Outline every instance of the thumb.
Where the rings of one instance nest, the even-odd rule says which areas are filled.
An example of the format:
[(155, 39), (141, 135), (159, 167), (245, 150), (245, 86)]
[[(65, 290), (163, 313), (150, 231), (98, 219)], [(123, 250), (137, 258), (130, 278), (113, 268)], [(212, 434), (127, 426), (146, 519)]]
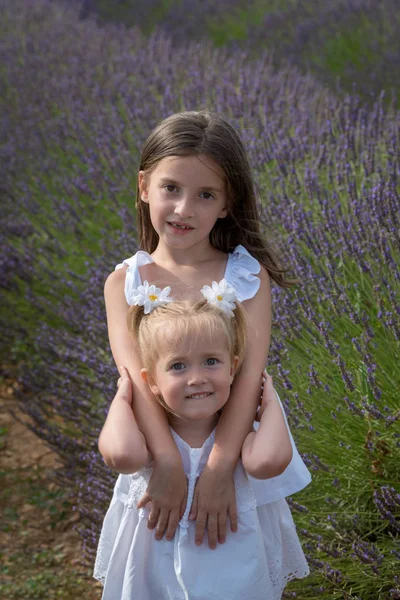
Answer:
[(126, 378), (130, 379), (129, 373), (125, 366), (121, 366), (117, 368), (120, 374), (121, 378)]
[(151, 499), (150, 495), (146, 491), (137, 504), (137, 507), (138, 509), (143, 508), (151, 501)]
[(272, 377), (270, 375), (266, 375), (266, 377), (263, 388), (263, 398), (266, 400), (274, 396), (274, 390)]

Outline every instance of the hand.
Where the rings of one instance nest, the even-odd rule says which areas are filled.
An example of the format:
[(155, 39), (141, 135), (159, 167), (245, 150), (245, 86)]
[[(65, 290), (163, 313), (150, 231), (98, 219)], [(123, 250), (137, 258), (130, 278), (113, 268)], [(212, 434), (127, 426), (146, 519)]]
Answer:
[(124, 366), (119, 366), (120, 377), (117, 382), (117, 386), (118, 390), (116, 396), (120, 399), (124, 401), (132, 408), (133, 395), (132, 384), (129, 374), (127, 370)]
[(152, 475), (145, 493), (140, 500), (138, 504), (138, 508), (142, 508), (149, 502), (151, 502), (151, 509), (148, 521), (148, 529), (155, 529), (155, 539), (160, 540), (165, 534), (167, 540), (172, 540), (180, 519), (183, 515), (186, 507), (187, 497), (187, 479), (183, 469), (182, 462), (180, 461), (165, 461), (155, 462)]
[(208, 532), (208, 541), (210, 549), (216, 549), (217, 542), (224, 543), (226, 538), (227, 518), (229, 515), (231, 531), (233, 532), (237, 531), (237, 516), (235, 490), (233, 476), (233, 472), (231, 468), (227, 470), (213, 469), (206, 465), (196, 484), (192, 506), (189, 518), (196, 519), (196, 524), (195, 541), (197, 545), (201, 545), (206, 527)]
[(260, 402), (260, 406), (257, 412), (256, 416), (256, 420), (260, 421), (264, 411), (269, 401), (275, 398), (275, 390), (274, 390), (272, 378), (265, 370), (262, 375), (262, 393)]

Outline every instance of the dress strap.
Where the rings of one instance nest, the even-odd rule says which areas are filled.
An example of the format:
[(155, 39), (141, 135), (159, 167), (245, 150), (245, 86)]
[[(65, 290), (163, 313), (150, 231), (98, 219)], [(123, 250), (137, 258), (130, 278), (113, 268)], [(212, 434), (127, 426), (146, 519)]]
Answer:
[(238, 245), (230, 255), (229, 253), (225, 274), (225, 278), (229, 284), (233, 287), (240, 302), (254, 297), (258, 292), (260, 285), (260, 280), (258, 276), (261, 269), (260, 263), (253, 257), (249, 253), (243, 246)]
[(133, 299), (134, 291), (138, 286), (142, 284), (139, 268), (144, 265), (153, 263), (154, 261), (149, 253), (142, 251), (138, 251), (137, 253), (116, 266), (115, 271), (126, 266), (125, 288), (124, 288), (126, 300), (129, 305), (133, 305)]

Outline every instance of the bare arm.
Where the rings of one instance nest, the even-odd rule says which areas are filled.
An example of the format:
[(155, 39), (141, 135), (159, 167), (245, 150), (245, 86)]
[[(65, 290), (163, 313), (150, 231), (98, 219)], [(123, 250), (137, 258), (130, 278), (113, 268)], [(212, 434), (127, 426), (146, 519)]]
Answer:
[(268, 273), (262, 268), (260, 274), (260, 287), (256, 296), (244, 303), (247, 314), (248, 343), (244, 363), (232, 386), (229, 400), (225, 406), (217, 426), (214, 445), (205, 468), (202, 473), (197, 484), (190, 517), (196, 520), (196, 543), (201, 545), (207, 523), (209, 547), (215, 549), (217, 540), (222, 544), (226, 538), (226, 519), (229, 514), (231, 530), (237, 531), (237, 517), (233, 476), (233, 472), (239, 458), (244, 440), (252, 427), (259, 401), (260, 391), (260, 374), (264, 370), (269, 348), (271, 324), (271, 304), (270, 285)]
[[(128, 371), (133, 385), (133, 401), (132, 406), (139, 428), (143, 433), (154, 460), (170, 458), (172, 460), (180, 460), (180, 456), (170, 430), (165, 413), (162, 408), (155, 401), (140, 374), (141, 367), (134, 343), (128, 331), (126, 322), (129, 308), (124, 295), (125, 269), (121, 269), (112, 273), (108, 278), (105, 285), (105, 299), (107, 314), (108, 329), (110, 344), (116, 366), (125, 365)], [(113, 462), (117, 461), (121, 441), (116, 439), (106, 431), (103, 436), (102, 443), (103, 450)], [(125, 464), (125, 468), (129, 468), (129, 464)]]
[[(132, 407), (139, 430), (143, 433), (148, 448), (153, 458), (153, 472), (147, 490), (137, 506), (142, 507), (151, 501), (151, 508), (148, 525), (152, 529), (156, 526), (156, 538), (160, 539), (165, 532), (167, 539), (172, 539), (180, 518), (184, 511), (187, 497), (187, 482), (180, 455), (171, 433), (164, 410), (154, 399), (140, 374), (141, 366), (135, 347), (127, 328), (127, 315), (129, 308), (125, 298), (124, 290), (126, 269), (119, 269), (109, 276), (105, 285), (105, 298), (110, 346), (117, 366), (124, 365), (127, 369), (131, 378), (133, 396)], [(136, 458), (121, 450), (121, 441), (115, 439), (115, 429), (107, 428), (101, 440), (102, 452), (118, 471), (120, 466), (126, 472), (132, 472), (136, 466)], [(128, 430), (124, 429), (125, 434), (129, 434)], [(129, 446), (129, 440), (125, 440)]]
[(260, 374), (265, 368), (269, 350), (271, 326), (271, 298), (269, 277), (266, 271), (262, 268), (260, 274), (260, 288), (256, 296), (244, 303), (247, 314), (247, 324), (248, 340), (245, 359), (241, 369), (232, 385), (230, 397), (218, 423), (214, 447), (208, 461), (209, 466), (225, 465), (229, 468), (234, 468), (239, 458), (244, 440), (253, 424), (260, 396)]
[(266, 479), (280, 475), (286, 469), (292, 458), (292, 447), (282, 410), (275, 393), (271, 377), (267, 375), (264, 385), (263, 396), (260, 410), (261, 416), (258, 430), (250, 432), (245, 439), (242, 450), (242, 459), (243, 465), (248, 474), (258, 479)]
[[(146, 445), (145, 439), (138, 426), (132, 410), (132, 383), (127, 371), (124, 367), (120, 367), (121, 377), (119, 381), (119, 388), (111, 404), (107, 418), (99, 437), (99, 450), (103, 457), (106, 464), (111, 468), (121, 473), (127, 474), (133, 473), (150, 464), (151, 460), (151, 456)], [(109, 446), (110, 446), (109, 440), (113, 440), (113, 458), (108, 455)]]

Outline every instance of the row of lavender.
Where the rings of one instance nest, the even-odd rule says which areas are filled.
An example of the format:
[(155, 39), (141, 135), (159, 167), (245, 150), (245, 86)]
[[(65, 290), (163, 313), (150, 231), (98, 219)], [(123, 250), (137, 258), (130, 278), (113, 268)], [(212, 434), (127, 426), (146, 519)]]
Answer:
[(349, 91), (355, 89), (366, 98), (378, 95), (381, 89), (395, 88), (398, 99), (398, 68), (400, 57), (400, 6), (397, 0), (337, 0), (333, 2), (314, 0), (231, 0), (193, 2), (189, 0), (132, 0), (117, 4), (108, 0), (77, 0), (81, 8), (81, 17), (96, 15), (105, 21), (113, 20), (137, 25), (146, 33), (157, 27), (169, 33), (175, 43), (184, 43), (188, 40), (199, 40), (209, 36), (217, 45), (228, 44), (251, 48), (252, 52), (269, 51), (279, 61), (285, 60), (305, 70), (310, 68), (321, 80), (335, 87), (339, 78), (342, 89)]
[(381, 100), (371, 109), (362, 108), (353, 97), (340, 102), (310, 77), (302, 77), (292, 68), (276, 71), (266, 59), (251, 61), (245, 51), (216, 50), (203, 41), (176, 48), (168, 37), (159, 33), (146, 40), (139, 33), (116, 26), (98, 28), (93, 21), (81, 21), (73, 10), (49, 0), (16, 1), (12, 7), (1, 0), (2, 55), (7, 142), (1, 146), (6, 173), (2, 284), (7, 302), (1, 337), (11, 344), (11, 354), (20, 360), (24, 410), (33, 417), (36, 430), (64, 460), (59, 479), (77, 500), (82, 516), (81, 527), (89, 557), (92, 553), (114, 478), (100, 460), (95, 442), (115, 387), (116, 373), (108, 348), (102, 292), (103, 281), (115, 264), (135, 251), (133, 200), (139, 147), (155, 122), (174, 111), (205, 106), (224, 113), (238, 128), (246, 141), (259, 189), (266, 235), (273, 235), (303, 281), (293, 293), (274, 288), (275, 308), (271, 362), (296, 438), (315, 479), (311, 487), (291, 501), (313, 571), (312, 578), (292, 585), (288, 596), (373, 600), (400, 597), (400, 582), (395, 570), (399, 559), (400, 497), (398, 452), (400, 436), (398, 402), (400, 341), (399, 115), (384, 108)]

